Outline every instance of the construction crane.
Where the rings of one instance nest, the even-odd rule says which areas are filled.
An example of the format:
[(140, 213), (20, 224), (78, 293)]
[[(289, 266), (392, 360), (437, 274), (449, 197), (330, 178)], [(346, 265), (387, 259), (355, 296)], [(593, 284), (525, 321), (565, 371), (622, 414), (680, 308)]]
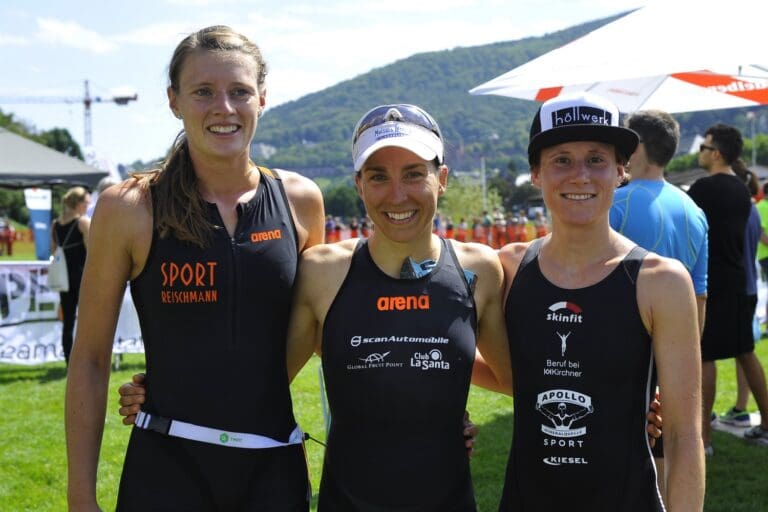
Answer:
[(136, 101), (138, 98), (137, 94), (121, 96), (105, 97), (95, 96), (91, 96), (89, 86), (89, 80), (84, 80), (84, 97), (0, 97), (0, 104), (22, 104), (45, 103), (82, 103), (84, 106), (84, 143), (85, 147), (90, 147), (92, 143), (91, 112), (91, 105), (94, 103), (100, 103), (113, 102), (118, 105), (126, 105), (131, 101)]

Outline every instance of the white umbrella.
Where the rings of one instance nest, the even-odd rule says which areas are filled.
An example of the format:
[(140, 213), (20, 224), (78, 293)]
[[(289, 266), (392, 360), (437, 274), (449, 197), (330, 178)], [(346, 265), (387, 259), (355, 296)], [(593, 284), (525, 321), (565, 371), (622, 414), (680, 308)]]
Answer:
[(728, 3), (714, 4), (667, 0), (642, 7), (568, 44), (549, 52), (471, 90), (471, 94), (493, 94), (531, 100), (544, 101), (565, 92), (587, 90), (611, 99), (624, 112), (653, 108), (674, 112), (683, 112), (768, 104), (768, 54), (763, 23), (768, 13), (768, 4), (762, 0), (732, 0)]

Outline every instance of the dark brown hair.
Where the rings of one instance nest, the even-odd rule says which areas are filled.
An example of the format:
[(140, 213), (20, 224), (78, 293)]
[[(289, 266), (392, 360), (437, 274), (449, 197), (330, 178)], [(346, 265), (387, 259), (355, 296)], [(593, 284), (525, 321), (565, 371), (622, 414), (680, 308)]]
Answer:
[[(178, 135), (160, 168), (146, 173), (138, 173), (136, 177), (145, 179), (154, 189), (154, 223), (161, 237), (172, 235), (180, 240), (189, 242), (204, 248), (209, 244), (211, 232), (213, 227), (207, 219), (205, 202), (200, 194), (193, 164), (189, 154), (188, 142), (183, 129)], [(263, 94), (267, 68), (258, 45), (226, 26), (218, 25), (204, 28), (184, 38), (175, 49), (169, 65), (169, 87), (178, 94), (180, 76), (187, 57), (197, 51), (227, 52), (238, 51), (253, 58), (256, 74), (259, 94)]]

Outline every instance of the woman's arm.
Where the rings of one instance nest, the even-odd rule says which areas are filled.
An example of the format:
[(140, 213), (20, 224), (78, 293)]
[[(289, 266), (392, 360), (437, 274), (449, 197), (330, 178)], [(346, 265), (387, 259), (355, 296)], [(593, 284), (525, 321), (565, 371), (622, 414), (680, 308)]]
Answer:
[[(97, 510), (96, 495), (96, 476), (101, 439), (103, 431), (113, 338), (126, 283), (136, 268), (137, 230), (146, 227), (146, 217), (150, 215), (145, 209), (139, 208), (124, 194), (114, 191), (102, 196), (98, 221), (90, 235), (93, 241), (85, 266), (81, 289), (76, 338), (68, 370), (65, 411), (68, 466), (68, 501), (72, 510)], [(151, 239), (151, 219), (147, 236)]]
[(512, 373), (508, 342), (502, 306), (502, 298), (504, 290), (504, 279), (502, 267), (496, 252), (485, 246), (473, 244), (465, 247), (470, 250), (463, 253), (469, 256), (466, 263), (462, 262), (462, 267), (477, 272), (477, 280), (475, 288), (475, 299), (478, 315), (477, 352), (472, 374), (472, 383), (493, 391), (512, 395)]
[(695, 297), (690, 277), (684, 267), (677, 261), (652, 254), (645, 258), (638, 283), (638, 301), (642, 318), (651, 335), (664, 407), (664, 439), (668, 508), (675, 511), (701, 511), (703, 507), (705, 481), (703, 448), (701, 434), (701, 361)]
[(304, 252), (301, 257), (290, 320), (287, 341), (287, 366), (289, 381), (292, 381), (314, 352), (320, 355), (322, 339), (322, 326), (329, 308), (339, 289), (348, 271), (356, 240), (348, 240), (337, 243), (313, 247)]

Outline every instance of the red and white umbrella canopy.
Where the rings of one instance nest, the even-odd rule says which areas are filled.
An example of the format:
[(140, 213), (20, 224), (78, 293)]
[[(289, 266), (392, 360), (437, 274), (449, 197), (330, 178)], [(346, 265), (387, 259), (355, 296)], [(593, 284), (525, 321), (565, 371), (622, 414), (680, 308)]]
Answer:
[(668, 1), (651, 3), (568, 44), (549, 52), (471, 90), (471, 94), (493, 94), (531, 100), (542, 101), (566, 92), (586, 90), (611, 99), (623, 113), (652, 108), (673, 112), (682, 112), (741, 107), (768, 104), (768, 51), (762, 25), (768, 11), (768, 3), (755, 0), (738, 0), (718, 7), (678, 0), (674, 3)]

